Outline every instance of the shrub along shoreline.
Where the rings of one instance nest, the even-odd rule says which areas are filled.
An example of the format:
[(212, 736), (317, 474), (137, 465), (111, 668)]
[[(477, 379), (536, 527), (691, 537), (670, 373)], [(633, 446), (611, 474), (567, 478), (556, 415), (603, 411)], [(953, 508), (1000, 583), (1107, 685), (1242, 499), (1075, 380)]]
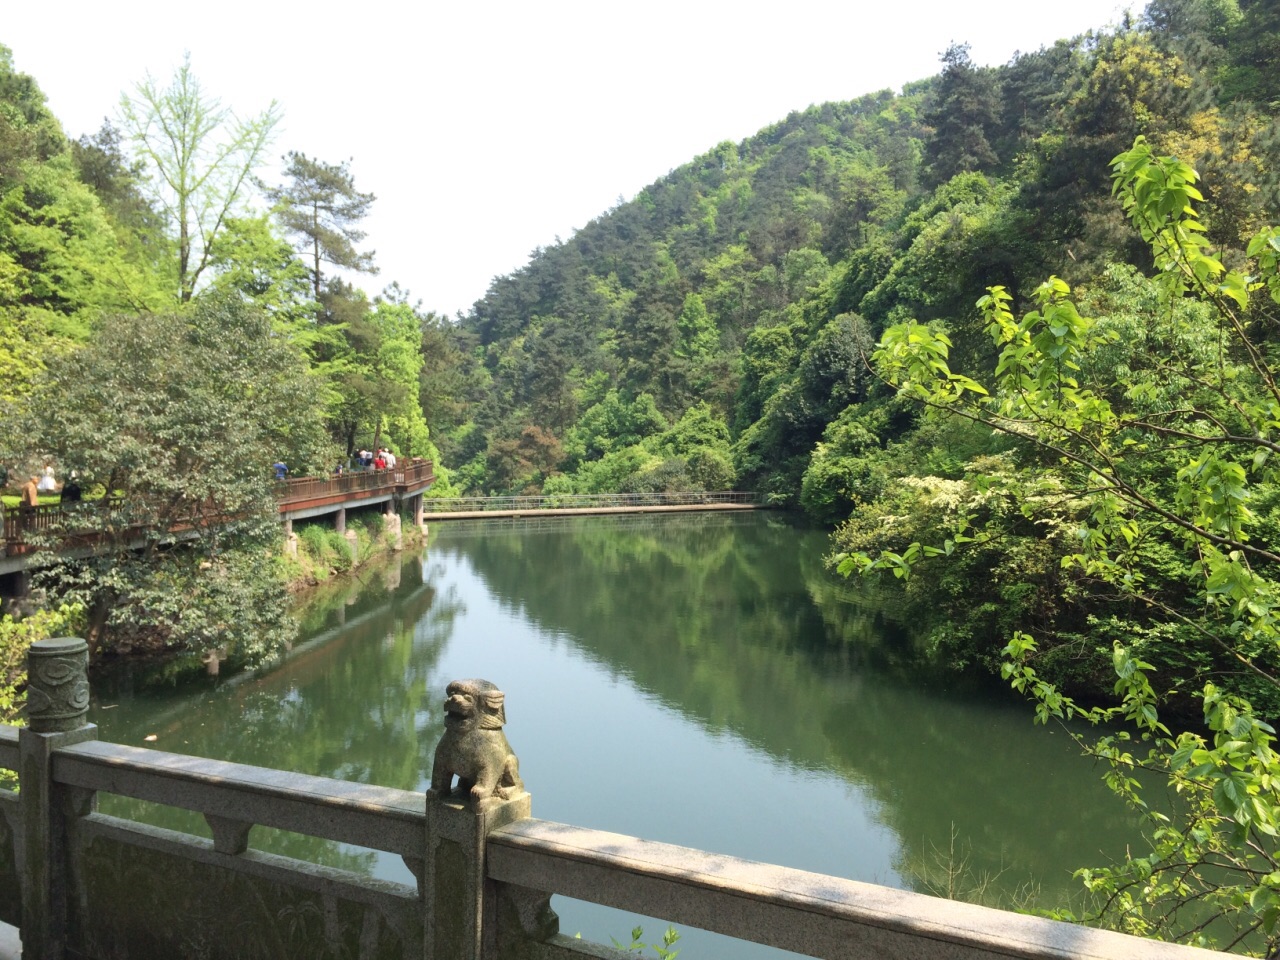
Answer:
[(291, 594), (350, 573), (374, 558), (425, 544), (425, 535), (412, 523), (400, 517), (400, 544), (381, 513), (367, 512), (353, 515), (349, 520), (346, 533), (341, 533), (324, 521), (300, 523), (295, 526), (297, 541), (297, 555), (281, 554), (282, 571)]
[[(301, 524), (296, 529), (299, 546), (295, 557), (281, 547), (276, 555), (277, 569), (290, 594), (296, 595), (312, 587), (350, 575), (366, 564), (406, 549), (419, 549), (427, 541), (421, 529), (402, 518), (399, 543), (380, 513), (354, 515), (348, 526), (349, 537), (320, 522)], [(9, 614), (0, 617), (0, 723), (20, 723), (26, 684), (26, 654), (32, 642), (57, 636), (82, 635), (85, 628), (85, 611), (80, 606), (62, 605), (55, 609), (39, 609), (19, 615)], [(142, 659), (155, 656), (186, 655), (192, 651), (166, 644), (136, 643), (111, 650), (112, 658)]]

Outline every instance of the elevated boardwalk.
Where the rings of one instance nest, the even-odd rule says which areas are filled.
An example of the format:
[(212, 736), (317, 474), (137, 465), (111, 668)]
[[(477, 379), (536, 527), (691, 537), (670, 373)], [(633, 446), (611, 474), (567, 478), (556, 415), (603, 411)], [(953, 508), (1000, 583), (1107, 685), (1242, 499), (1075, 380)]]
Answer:
[(428, 500), (425, 506), (425, 517), (430, 520), (463, 520), (560, 516), (733, 511), (762, 509), (753, 492), (726, 492), (554, 495), (458, 498)]
[(276, 484), (276, 495), (282, 519), (293, 520), (329, 514), (339, 510), (420, 497), (436, 480), (431, 461), (418, 461), (393, 470), (352, 472), (339, 476), (320, 478), (298, 478)]
[[(287, 535), (291, 533), (294, 520), (337, 514), (339, 529), (344, 529), (346, 510), (383, 504), (387, 507), (408, 502), (417, 522), (421, 522), (423, 496), (435, 480), (432, 461), (419, 460), (391, 470), (353, 472), (334, 477), (293, 479), (277, 483), (274, 488), (279, 511)], [(60, 530), (64, 532), (64, 547), (92, 552), (94, 545), (87, 537), (75, 535), (73, 511), (84, 505), (51, 504), (24, 511), (20, 508), (4, 508), (2, 512), (3, 527), (0, 531), (0, 576), (25, 571), (36, 548), (28, 538)], [(179, 540), (193, 535), (185, 525), (177, 524), (167, 534)], [(140, 527), (136, 532), (140, 543), (147, 531)]]

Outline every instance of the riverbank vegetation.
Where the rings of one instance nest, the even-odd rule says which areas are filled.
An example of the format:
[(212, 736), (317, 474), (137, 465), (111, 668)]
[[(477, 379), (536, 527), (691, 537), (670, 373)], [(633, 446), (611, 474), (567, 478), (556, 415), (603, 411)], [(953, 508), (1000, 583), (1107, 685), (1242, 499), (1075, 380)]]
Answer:
[[(888, 328), (874, 356), (876, 371), (931, 416), (976, 425), (1011, 442), (1006, 456), (973, 458), (962, 480), (914, 483), (916, 523), (880, 514), (879, 524), (844, 527), (837, 538), (857, 549), (840, 560), (841, 572), (888, 570), (905, 582), (956, 555), (1007, 551), (1006, 530), (1045, 547), (1032, 579), (1054, 579), (1053, 603), (1034, 635), (1006, 623), (1002, 672), (1014, 687), (1035, 699), (1038, 720), (1083, 718), (1113, 731), (1095, 740), (1077, 738), (1087, 751), (1110, 765), (1107, 784), (1147, 819), (1153, 849), (1120, 864), (1080, 873), (1096, 900), (1095, 918), (1144, 935), (1276, 953), (1279, 934), (1280, 760), (1273, 747), (1280, 653), (1273, 543), (1278, 388), (1270, 341), (1280, 297), (1280, 228), (1264, 227), (1247, 243), (1251, 274), (1228, 269), (1209, 247), (1197, 208), (1203, 200), (1194, 169), (1173, 157), (1156, 155), (1141, 136), (1112, 162), (1115, 195), (1151, 251), (1156, 276), (1128, 278), (1147, 300), (1135, 316), (1081, 313), (1064, 282), (1054, 276), (1037, 288), (1035, 309), (1016, 319), (1005, 287), (995, 286), (977, 303), (999, 358), (977, 380), (952, 369), (948, 335), (912, 320)], [(1116, 705), (1087, 707), (1064, 691), (1063, 659), (1112, 678)], [(1151, 808), (1143, 772), (1155, 773), (1182, 796), (1170, 811)], [(997, 564), (991, 598), (1012, 575)], [(1200, 723), (1180, 723), (1190, 702), (1199, 708)]]
[[(347, 534), (340, 533), (330, 524), (321, 521), (296, 525), (297, 554), (286, 553), (282, 559), (284, 574), (293, 592), (328, 581), (357, 569), (374, 558), (397, 551), (397, 541), (381, 512), (364, 511), (348, 517)], [(400, 517), (399, 542), (401, 549), (420, 547), (426, 542), (421, 528)]]

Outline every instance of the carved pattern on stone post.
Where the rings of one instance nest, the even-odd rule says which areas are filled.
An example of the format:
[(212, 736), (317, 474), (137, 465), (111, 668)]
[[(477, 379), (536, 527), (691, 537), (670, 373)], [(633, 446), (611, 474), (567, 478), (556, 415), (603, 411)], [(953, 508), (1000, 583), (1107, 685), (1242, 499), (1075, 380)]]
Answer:
[(76, 638), (56, 638), (33, 643), (28, 654), (28, 698), (26, 712), (30, 728), (36, 733), (56, 733), (74, 730), (84, 725), (90, 698), (89, 684), (87, 679), (88, 647), (84, 640)]

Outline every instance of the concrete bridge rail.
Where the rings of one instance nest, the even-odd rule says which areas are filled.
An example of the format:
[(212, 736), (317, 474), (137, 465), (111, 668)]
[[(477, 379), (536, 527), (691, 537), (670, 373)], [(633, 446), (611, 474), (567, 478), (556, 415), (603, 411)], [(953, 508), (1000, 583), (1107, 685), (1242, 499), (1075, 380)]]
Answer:
[[(479, 806), (398, 790), (99, 742), (84, 718), (88, 702), (83, 641), (62, 638), (32, 647), (29, 727), (0, 727), (0, 767), (18, 772), (21, 792), (0, 791), (0, 920), (20, 927), (24, 958), (285, 957), (573, 960), (635, 956), (561, 935), (549, 896), (560, 894), (823, 958), (1022, 958), (1026, 960), (1193, 960), (1213, 953), (534, 818), (528, 792)], [(410, 886), (251, 850), (247, 839), (256, 824), (385, 851), (403, 857), (417, 880)], [(104, 792), (198, 811), (209, 825), (212, 841), (98, 813), (95, 801)]]

